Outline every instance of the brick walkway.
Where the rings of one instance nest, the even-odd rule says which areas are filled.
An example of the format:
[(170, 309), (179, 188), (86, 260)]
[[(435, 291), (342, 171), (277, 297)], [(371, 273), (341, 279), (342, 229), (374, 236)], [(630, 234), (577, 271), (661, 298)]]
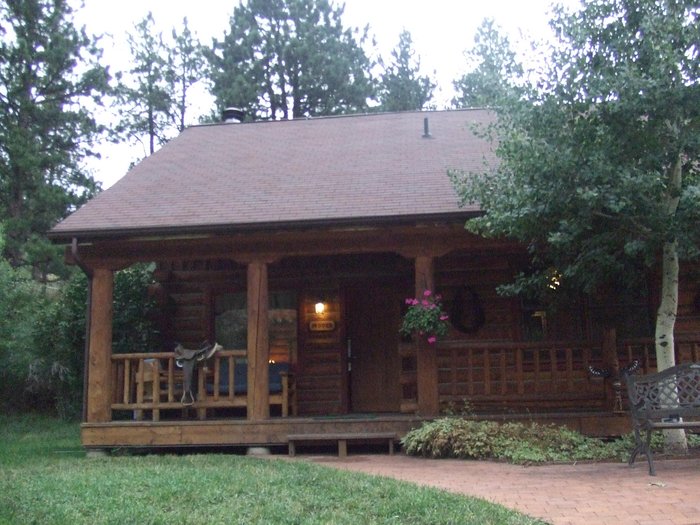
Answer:
[(681, 525), (700, 524), (700, 459), (656, 460), (657, 477), (648, 476), (645, 458), (631, 467), (624, 463), (535, 466), (525, 467), (492, 462), (451, 460), (428, 460), (398, 454), (394, 456), (384, 455), (351, 455), (343, 459), (332, 456), (299, 456), (300, 459), (338, 468), (385, 476), (439, 488), (492, 501), (556, 525)]

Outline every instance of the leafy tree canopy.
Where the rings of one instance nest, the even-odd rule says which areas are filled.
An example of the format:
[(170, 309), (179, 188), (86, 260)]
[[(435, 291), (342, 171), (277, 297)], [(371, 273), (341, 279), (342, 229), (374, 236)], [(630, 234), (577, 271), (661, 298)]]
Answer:
[(386, 69), (380, 79), (379, 90), (380, 110), (390, 111), (422, 110), (432, 98), (436, 85), (429, 76), (423, 76), (419, 75), (420, 67), (420, 59), (416, 54), (412, 46), (413, 42), (410, 32), (403, 30), (400, 35), (398, 46), (391, 52), (392, 62)]
[(341, 19), (343, 9), (335, 6), (327, 0), (249, 0), (234, 8), (229, 31), (220, 42), (215, 40), (209, 57), (211, 90), (220, 111), (231, 106), (242, 108), (251, 119), (284, 119), (312, 116), (341, 114), (365, 110), (370, 99), (374, 96), (374, 85), (370, 73), (371, 63), (361, 46), (368, 33), (344, 28)]
[(467, 224), (470, 229), (487, 235), (512, 237), (528, 245), (533, 256), (533, 272), (522, 276), (509, 291), (514, 292), (543, 288), (556, 270), (562, 284), (592, 292), (604, 285), (633, 285), (651, 267), (662, 264), (661, 303), (657, 316), (657, 355), (660, 369), (673, 363), (673, 330), (678, 298), (678, 258), (695, 259), (700, 252), (700, 79), (699, 74), (700, 8), (694, 0), (586, 0), (579, 12), (568, 13), (558, 8), (553, 25), (561, 45), (552, 52), (550, 73), (539, 85), (530, 85), (516, 96), (506, 95), (498, 104), (496, 121), (488, 132), (493, 140), (500, 164), (483, 173), (452, 175), (464, 202), (479, 202), (487, 214)]
[(0, 221), (4, 222), (7, 241), (3, 254), (14, 266), (31, 265), (41, 274), (58, 270), (59, 251), (47, 242), (43, 235), (53, 224), (76, 208), (98, 190), (98, 184), (83, 170), (82, 161), (91, 154), (93, 142), (100, 130), (88, 109), (99, 103), (107, 88), (108, 71), (97, 63), (101, 54), (94, 40), (73, 24), (71, 8), (66, 0), (7, 0), (0, 4), (0, 165)]

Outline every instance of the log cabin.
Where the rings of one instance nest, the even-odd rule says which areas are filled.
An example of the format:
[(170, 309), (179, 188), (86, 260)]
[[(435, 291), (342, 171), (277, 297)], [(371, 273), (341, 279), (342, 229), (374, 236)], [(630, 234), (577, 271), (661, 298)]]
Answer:
[[(609, 435), (628, 430), (629, 422), (613, 380), (591, 375), (589, 366), (617, 369), (638, 358), (644, 371), (654, 370), (653, 323), (658, 295), (653, 281), (635, 297), (581, 297), (554, 311), (520, 298), (499, 296), (497, 286), (511, 281), (528, 261), (523, 247), (509, 241), (480, 238), (464, 229), (465, 221), (482, 212), (477, 206), (461, 207), (447, 174), (450, 169), (477, 170), (496, 160), (489, 144), (473, 132), (493, 117), (487, 110), (384, 113), (270, 122), (225, 122), (191, 127), (130, 170), (124, 177), (53, 228), (51, 239), (66, 246), (66, 257), (89, 275), (86, 403), (81, 433), (84, 447), (276, 446), (325, 436), (364, 439), (399, 437), (425, 420), (466, 405), (479, 417), (540, 419), (565, 424), (592, 435)], [(112, 353), (113, 282), (115, 272), (141, 262), (154, 263), (155, 293), (162, 308), (163, 347), (144, 353)], [(398, 334), (406, 298), (420, 296), (425, 289), (440, 293), (450, 317), (449, 333), (435, 344)], [(677, 361), (697, 360), (700, 349), (700, 287), (696, 269), (684, 268), (676, 336)], [(193, 349), (204, 340), (217, 341), (223, 348), (197, 367), (192, 403), (182, 402), (182, 375), (173, 353), (174, 341)]]

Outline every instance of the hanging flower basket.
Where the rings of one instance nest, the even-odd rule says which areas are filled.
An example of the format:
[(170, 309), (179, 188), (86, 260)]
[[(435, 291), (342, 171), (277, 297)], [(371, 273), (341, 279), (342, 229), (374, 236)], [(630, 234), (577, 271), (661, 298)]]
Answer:
[(426, 290), (423, 294), (423, 298), (407, 298), (405, 302), (408, 306), (408, 310), (404, 315), (400, 333), (407, 336), (414, 335), (425, 337), (428, 343), (433, 344), (436, 342), (438, 337), (448, 334), (448, 321), (449, 317), (442, 309), (441, 296), (434, 294), (431, 290)]

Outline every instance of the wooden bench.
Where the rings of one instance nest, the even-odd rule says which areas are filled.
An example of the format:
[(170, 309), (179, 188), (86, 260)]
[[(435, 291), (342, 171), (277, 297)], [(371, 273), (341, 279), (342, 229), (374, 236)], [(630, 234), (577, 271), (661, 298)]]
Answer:
[[(629, 465), (633, 464), (638, 454), (646, 454), (650, 475), (656, 475), (651, 450), (651, 437), (653, 431), (671, 429), (700, 429), (700, 421), (692, 420), (700, 417), (700, 363), (690, 363), (672, 367), (657, 373), (637, 377), (633, 375), (627, 376), (627, 387), (631, 414), (636, 443), (629, 460)], [(646, 438), (642, 439), (641, 432), (646, 431)]]
[(390, 455), (394, 455), (394, 442), (398, 440), (398, 435), (393, 432), (357, 432), (355, 433), (330, 433), (308, 434), (291, 434), (287, 436), (289, 456), (294, 456), (296, 453), (295, 443), (300, 442), (314, 442), (318, 443), (325, 442), (337, 442), (338, 446), (338, 457), (347, 457), (347, 445), (348, 441), (358, 441), (362, 442), (379, 441), (387, 441)]

